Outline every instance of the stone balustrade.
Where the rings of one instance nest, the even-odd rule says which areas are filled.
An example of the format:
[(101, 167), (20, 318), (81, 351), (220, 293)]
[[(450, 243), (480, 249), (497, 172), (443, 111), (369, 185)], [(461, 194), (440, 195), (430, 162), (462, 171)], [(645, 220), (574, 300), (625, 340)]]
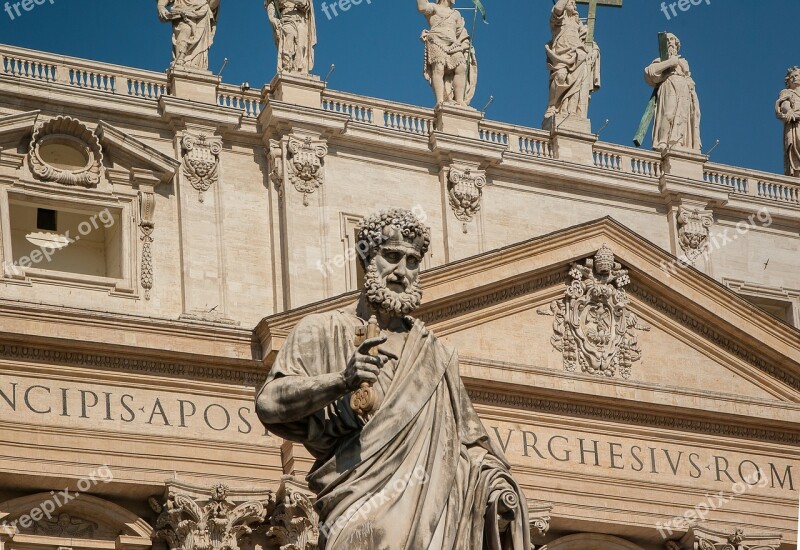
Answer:
[[(0, 45), (0, 74), (14, 78), (27, 79), (76, 88), (92, 93), (153, 101), (171, 93), (166, 73), (147, 71), (4, 45)], [(435, 128), (435, 114), (433, 109), (325, 89), (320, 107), (326, 111), (345, 114), (354, 122), (427, 139)], [(703, 165), (703, 183), (723, 188), (733, 195), (779, 203), (783, 206), (800, 208), (800, 179), (708, 162)], [(484, 142), (505, 147), (508, 152), (547, 162), (559, 159), (551, 132), (481, 119), (476, 138)], [(584, 163), (599, 170), (658, 180), (666, 171), (661, 155), (657, 152), (596, 141), (592, 146), (592, 154)], [(256, 119), (263, 109), (264, 91), (244, 89), (233, 85), (221, 84), (217, 88), (217, 105), (242, 111), (245, 117)]]

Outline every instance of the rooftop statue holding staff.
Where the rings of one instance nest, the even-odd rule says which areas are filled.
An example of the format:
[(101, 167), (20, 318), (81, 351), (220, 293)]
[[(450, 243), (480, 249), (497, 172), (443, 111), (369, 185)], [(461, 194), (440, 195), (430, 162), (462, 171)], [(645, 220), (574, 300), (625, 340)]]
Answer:
[(475, 93), (477, 81), (478, 70), (475, 52), (462, 15), (453, 6), (456, 0), (439, 0), (434, 3), (427, 0), (417, 0), (418, 11), (427, 17), (430, 29), (423, 32), (421, 37), (425, 45), (424, 62), (424, 76), (433, 88), (437, 105), (447, 104), (468, 107)]
[(558, 0), (552, 8), (550, 23), (552, 39), (545, 47), (550, 78), (549, 104), (544, 116), (545, 120), (543, 126), (550, 127), (555, 119), (562, 120), (567, 117), (588, 118), (588, 107), (590, 93), (600, 88), (600, 50), (594, 41), (587, 41), (590, 28), (580, 20), (575, 0)]
[(173, 26), (173, 57), (172, 68), (181, 68), (207, 71), (209, 66), (208, 54), (215, 36), (220, 5), (220, 0), (157, 0), (159, 18), (165, 22), (171, 22)]
[(784, 146), (785, 174), (789, 176), (800, 177), (800, 67), (794, 67), (788, 70), (786, 78), (786, 88), (782, 91), (776, 104), (776, 113), (778, 118), (784, 122)]
[(689, 63), (679, 55), (681, 42), (674, 34), (666, 33), (667, 56), (654, 60), (645, 70), (645, 81), (656, 89), (655, 124), (653, 134), (653, 149), (664, 151), (676, 148), (698, 152), (702, 149), (700, 130), (701, 113), (695, 83), (692, 78)]
[(317, 40), (315, 17), (313, 0), (266, 0), (265, 5), (273, 31), (273, 36), (278, 52), (278, 72), (302, 74), (308, 74), (314, 68), (314, 50)]
[[(315, 505), (322, 523), (320, 549), (530, 550), (526, 499), (511, 475), (503, 453), (492, 443), (475, 411), (460, 377), (457, 354), (437, 339), (422, 322), (409, 316), (420, 304), (419, 266), (430, 245), (430, 232), (410, 210), (392, 209), (365, 218), (358, 236), (366, 278), (358, 303), (332, 312), (311, 315), (301, 320), (283, 345), (257, 398), (256, 408), (262, 422), (274, 434), (303, 444), (317, 460), (306, 480), (318, 497)], [(362, 400), (358, 394), (372, 394)]]

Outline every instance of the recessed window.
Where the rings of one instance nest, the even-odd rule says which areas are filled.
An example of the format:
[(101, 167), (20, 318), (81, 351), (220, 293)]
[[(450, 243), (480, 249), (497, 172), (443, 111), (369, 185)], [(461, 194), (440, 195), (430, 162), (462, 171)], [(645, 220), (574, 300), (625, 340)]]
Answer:
[(57, 212), (54, 210), (42, 208), (37, 208), (37, 229), (45, 231), (57, 231)]
[(791, 325), (794, 324), (793, 306), (792, 302), (764, 297), (752, 296), (753, 295), (742, 294), (741, 296), (746, 300), (756, 306), (773, 316)]
[(9, 207), (13, 264), (19, 268), (24, 268), (28, 274), (36, 272), (31, 270), (50, 271), (86, 275), (93, 277), (122, 279), (122, 243), (121, 210), (117, 209), (74, 205), (37, 204), (26, 199), (9, 199)]

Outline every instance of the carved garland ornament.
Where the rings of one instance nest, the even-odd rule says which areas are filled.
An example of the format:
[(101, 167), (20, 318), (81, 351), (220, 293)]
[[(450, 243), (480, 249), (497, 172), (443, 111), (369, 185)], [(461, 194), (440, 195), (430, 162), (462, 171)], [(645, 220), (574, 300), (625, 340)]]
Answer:
[(465, 223), (470, 222), (481, 208), (482, 190), (487, 182), (485, 172), (468, 168), (452, 167), (449, 172), (448, 181), (448, 190), (449, 202), (456, 218)]
[(297, 191), (303, 194), (303, 204), (308, 207), (308, 195), (312, 194), (324, 183), (325, 173), (324, 160), (328, 152), (328, 148), (325, 142), (306, 137), (301, 140), (291, 135), (288, 140), (286, 157), (288, 161), (286, 165), (289, 179)]
[(635, 314), (628, 310), (629, 299), (624, 289), (630, 282), (628, 274), (615, 259), (612, 250), (604, 245), (592, 259), (587, 259), (584, 266), (574, 262), (569, 273), (572, 281), (563, 298), (552, 301), (549, 312), (540, 310), (539, 314), (555, 316), (554, 333), (551, 342), (555, 348), (563, 353), (564, 366), (567, 371), (576, 371), (579, 365), (583, 372), (614, 377), (618, 370), (624, 379), (630, 378), (633, 363), (640, 360), (642, 354), (634, 330), (650, 331), (649, 327), (640, 324)]
[(677, 219), (679, 242), (688, 260), (692, 262), (705, 251), (708, 244), (710, 229), (714, 222), (713, 213), (708, 211), (701, 211), (697, 209), (691, 209), (681, 206), (678, 215)]
[(140, 195), (140, 212), (141, 218), (140, 225), (140, 229), (142, 233), (141, 239), (143, 243), (142, 250), (141, 275), (141, 285), (144, 291), (145, 299), (150, 301), (151, 291), (154, 282), (152, 256), (152, 244), (154, 240), (152, 236), (155, 226), (154, 220), (155, 198), (153, 193), (143, 192)]
[(43, 181), (58, 183), (69, 186), (79, 186), (92, 189), (99, 184), (103, 158), (102, 148), (96, 135), (79, 121), (70, 117), (60, 116), (38, 126), (34, 131), (31, 139), (28, 160), (30, 169), (34, 176)]
[(199, 201), (204, 203), (204, 193), (210, 189), (212, 185), (219, 181), (219, 156), (222, 150), (222, 142), (220, 138), (209, 137), (203, 134), (196, 137), (186, 132), (181, 141), (183, 150), (184, 174), (190, 183), (199, 193)]

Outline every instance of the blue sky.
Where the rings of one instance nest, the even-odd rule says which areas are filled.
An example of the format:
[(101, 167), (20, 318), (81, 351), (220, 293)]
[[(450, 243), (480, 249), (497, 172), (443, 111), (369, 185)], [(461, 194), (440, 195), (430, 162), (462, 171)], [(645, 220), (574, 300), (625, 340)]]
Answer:
[[(712, 161), (775, 172), (782, 172), (782, 129), (772, 110), (788, 67), (800, 64), (795, 27), (800, 19), (800, 0), (705, 0), (668, 20), (661, 10), (661, 0), (625, 0), (624, 9), (600, 8), (597, 35), (603, 54), (603, 88), (593, 97), (590, 113), (596, 130), (607, 119), (611, 120), (600, 139), (629, 146), (651, 92), (642, 77), (644, 67), (658, 55), (657, 32), (667, 30), (678, 35), (698, 86), (703, 116), (702, 131), (705, 151), (719, 139)], [(329, 82), (330, 88), (425, 106), (433, 106), (432, 92), (422, 76), (422, 44), (418, 38), (426, 23), (413, 0), (365, 0), (329, 20), (316, 0), (319, 40), (316, 73), (323, 77), (332, 63), (337, 67)], [(0, 39), (3, 43), (159, 71), (167, 68), (170, 60), (170, 28), (157, 19), (155, 0), (51, 0), (12, 20), (0, 10)], [(475, 39), (480, 66), (479, 86), (473, 105), (480, 109), (492, 94), (495, 98), (486, 118), (539, 128), (546, 105), (548, 80), (543, 46), (550, 38), (548, 19), (553, 0), (484, 0), (491, 24), (478, 26)], [(218, 71), (225, 56), (230, 60), (222, 78), (229, 83), (248, 81), (255, 87), (270, 80), (275, 70), (275, 52), (262, 0), (223, 0), (216, 44), (211, 55), (211, 69)], [(470, 0), (458, 0), (457, 7), (470, 7)]]

